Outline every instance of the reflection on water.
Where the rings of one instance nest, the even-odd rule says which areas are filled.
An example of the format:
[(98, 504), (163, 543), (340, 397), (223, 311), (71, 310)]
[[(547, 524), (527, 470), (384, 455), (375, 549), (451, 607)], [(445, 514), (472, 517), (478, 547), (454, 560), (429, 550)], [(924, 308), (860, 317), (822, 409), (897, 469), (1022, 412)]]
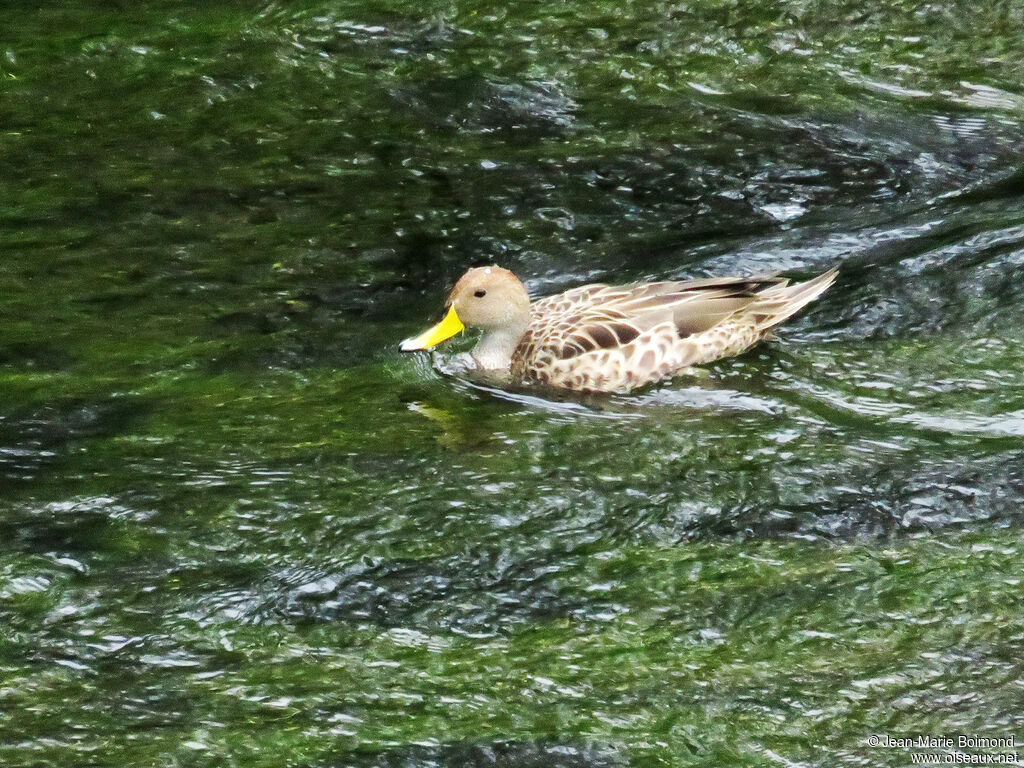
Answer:
[[(0, 57), (0, 155), (5, 171), (0, 339), (0, 620), (0, 763), (6, 766), (123, 765), (371, 766), (906, 765), (905, 753), (865, 745), (869, 733), (1007, 736), (1019, 730), (1020, 530), (1024, 476), (1024, 412), (1021, 55), (1015, 7), (765, 4), (330, 4), (117, 7), (15, 4)], [(395, 345), (439, 310), (446, 288), (467, 266), (488, 261), (514, 269), (536, 296), (591, 282), (783, 271), (802, 278), (839, 263), (839, 283), (755, 352), (626, 398), (512, 389), (460, 366), (461, 341), (440, 355), (398, 355)]]

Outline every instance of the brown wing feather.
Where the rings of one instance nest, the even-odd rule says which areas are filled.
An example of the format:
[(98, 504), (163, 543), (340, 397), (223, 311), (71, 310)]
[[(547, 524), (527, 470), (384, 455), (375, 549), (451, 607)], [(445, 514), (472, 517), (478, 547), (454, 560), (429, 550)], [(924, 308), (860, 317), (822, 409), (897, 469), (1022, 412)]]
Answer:
[(525, 357), (547, 355), (563, 360), (602, 349), (619, 349), (633, 343), (645, 330), (672, 319), (681, 338), (706, 331), (738, 312), (757, 302), (762, 291), (782, 289), (787, 280), (773, 277), (752, 278), (711, 278), (686, 281), (669, 281), (619, 286), (597, 284), (585, 286), (540, 300), (533, 305), (535, 317), (540, 319), (529, 335), (529, 350), (521, 349)]
[(667, 311), (674, 321), (680, 338), (709, 330), (729, 317), (756, 302), (761, 292), (767, 290), (778, 290), (788, 282), (784, 279), (771, 277), (755, 278), (711, 278), (686, 281), (643, 284), (632, 288), (621, 297), (609, 297), (609, 306), (631, 318), (654, 313), (661, 320)]

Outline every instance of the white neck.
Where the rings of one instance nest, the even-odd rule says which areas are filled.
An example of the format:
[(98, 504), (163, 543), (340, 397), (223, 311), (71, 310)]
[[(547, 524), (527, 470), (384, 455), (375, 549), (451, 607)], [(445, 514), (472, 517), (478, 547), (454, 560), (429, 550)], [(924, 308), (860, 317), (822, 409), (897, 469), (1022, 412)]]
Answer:
[(506, 369), (510, 367), (512, 354), (526, 330), (527, 325), (517, 325), (487, 330), (470, 353), (480, 368), (489, 370)]

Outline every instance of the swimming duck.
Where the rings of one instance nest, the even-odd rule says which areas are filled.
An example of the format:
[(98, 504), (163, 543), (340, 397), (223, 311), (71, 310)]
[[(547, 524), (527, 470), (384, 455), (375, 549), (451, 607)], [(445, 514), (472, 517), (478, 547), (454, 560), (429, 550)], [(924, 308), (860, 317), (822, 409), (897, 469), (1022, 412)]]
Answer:
[(494, 265), (470, 269), (461, 277), (447, 298), (445, 319), (418, 336), (403, 341), (400, 348), (404, 352), (429, 349), (469, 327), (484, 331), (470, 354), (478, 368), (500, 372), (507, 371), (515, 382), (543, 384), (572, 390), (592, 392), (625, 392), (680, 373), (692, 366), (743, 353), (770, 334), (770, 329), (798, 312), (832, 285), (838, 272), (836, 267), (810, 280), (792, 285), (781, 277), (729, 277), (640, 283), (618, 286), (594, 283), (531, 302), (523, 284), (512, 272)]

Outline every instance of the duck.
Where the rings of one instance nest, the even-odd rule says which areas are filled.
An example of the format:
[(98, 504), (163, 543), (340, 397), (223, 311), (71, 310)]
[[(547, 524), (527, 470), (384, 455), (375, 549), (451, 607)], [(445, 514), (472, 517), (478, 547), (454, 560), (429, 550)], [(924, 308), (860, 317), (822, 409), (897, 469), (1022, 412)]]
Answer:
[(697, 366), (742, 354), (770, 336), (773, 328), (807, 307), (833, 284), (838, 273), (838, 266), (806, 281), (793, 283), (781, 276), (719, 277), (612, 285), (600, 283), (581, 286), (531, 302), (523, 282), (509, 270), (495, 265), (470, 268), (457, 282), (445, 301), (443, 320), (419, 335), (402, 341), (399, 348), (404, 352), (428, 350), (469, 328), (483, 331), (470, 355), (475, 368), (508, 377), (515, 384), (542, 385), (568, 390), (596, 393), (624, 393), (691, 371)]

